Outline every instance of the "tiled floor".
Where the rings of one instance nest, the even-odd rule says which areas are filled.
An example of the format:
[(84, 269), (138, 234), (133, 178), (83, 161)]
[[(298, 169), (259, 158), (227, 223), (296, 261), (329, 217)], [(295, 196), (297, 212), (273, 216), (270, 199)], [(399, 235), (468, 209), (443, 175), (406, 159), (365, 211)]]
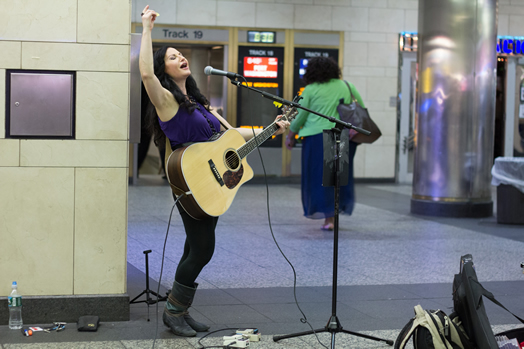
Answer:
[[(246, 184), (239, 191), (230, 209), (219, 219), (215, 255), (198, 279), (200, 285), (191, 312), (194, 317), (211, 325), (211, 332), (227, 328), (258, 328), (263, 335), (261, 342), (252, 342), (250, 348), (389, 348), (386, 343), (343, 332), (324, 333), (274, 341), (273, 335), (284, 335), (311, 330), (305, 319), (315, 329), (325, 328), (334, 311), (343, 329), (371, 335), (377, 339), (395, 340), (400, 330), (413, 315), (413, 307), (418, 304), (430, 309), (439, 308), (448, 313), (452, 312), (451, 282), (458, 271), (460, 256), (469, 253), (473, 256), (479, 281), (513, 312), (524, 318), (524, 276), (520, 265), (524, 260), (524, 226), (499, 225), (494, 217), (479, 219), (459, 219), (418, 216), (410, 214), (411, 186), (388, 184), (357, 184), (357, 203), (353, 216), (340, 216), (336, 287), (333, 278), (334, 233), (319, 230), (321, 221), (309, 220), (302, 216), (299, 184), (271, 184), (268, 192), (263, 184)], [(162, 254), (172, 202), (170, 190), (160, 178), (140, 178), (139, 184), (129, 188), (128, 263), (128, 294), (132, 299), (145, 288), (145, 267), (143, 251), (151, 249), (149, 256), (150, 288), (156, 291), (162, 270), (160, 293), (164, 294), (172, 283), (177, 262), (181, 254), (184, 233), (178, 213), (174, 211), (163, 259)], [(171, 334), (158, 319), (156, 305), (131, 304), (131, 322), (102, 323), (96, 333), (77, 332), (73, 323), (61, 333), (37, 333), (32, 337), (22, 337), (18, 331), (10, 331), (6, 326), (0, 327), (0, 348), (153, 348), (165, 348), (194, 348), (222, 345), (221, 336), (230, 335), (230, 329), (214, 333), (199, 342), (204, 333), (193, 339), (178, 338)], [(486, 301), (489, 318), (496, 333), (520, 323), (505, 311)], [(333, 289), (339, 302), (332, 303)], [(293, 285), (297, 286), (295, 299)]]

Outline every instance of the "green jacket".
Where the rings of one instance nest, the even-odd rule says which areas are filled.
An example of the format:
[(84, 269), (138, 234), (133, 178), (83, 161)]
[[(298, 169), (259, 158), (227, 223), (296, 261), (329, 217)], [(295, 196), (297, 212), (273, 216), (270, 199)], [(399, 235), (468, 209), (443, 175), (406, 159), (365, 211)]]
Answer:
[[(340, 119), (337, 110), (340, 98), (344, 98), (345, 103), (349, 103), (350, 93), (344, 81), (339, 79), (332, 79), (328, 82), (324, 83), (313, 83), (306, 86), (302, 94), (303, 99), (299, 102), (302, 106), (325, 115), (334, 117)], [(325, 129), (330, 129), (334, 127), (335, 123), (329, 121), (315, 114), (299, 109), (299, 113), (291, 123), (290, 130), (296, 133), (301, 137), (310, 136), (321, 133)], [(349, 83), (353, 97), (357, 100), (359, 104), (363, 107), (365, 106), (360, 95), (353, 84)]]

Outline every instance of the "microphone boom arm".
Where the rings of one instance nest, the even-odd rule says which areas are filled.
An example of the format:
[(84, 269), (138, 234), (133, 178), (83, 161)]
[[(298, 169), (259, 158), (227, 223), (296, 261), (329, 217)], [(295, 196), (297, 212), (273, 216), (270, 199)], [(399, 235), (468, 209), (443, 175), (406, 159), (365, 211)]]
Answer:
[(332, 122), (336, 123), (339, 127), (353, 129), (360, 133), (366, 135), (370, 135), (371, 133), (370, 131), (366, 130), (330, 116), (325, 115), (312, 110), (308, 108), (304, 107), (299, 104), (295, 102), (289, 101), (280, 97), (248, 86), (243, 84), (239, 81), (235, 80), (231, 80), (232, 84), (238, 87), (242, 87), (255, 92), (260, 93), (263, 97), (277, 102), (282, 104), (301, 109), (322, 117)]

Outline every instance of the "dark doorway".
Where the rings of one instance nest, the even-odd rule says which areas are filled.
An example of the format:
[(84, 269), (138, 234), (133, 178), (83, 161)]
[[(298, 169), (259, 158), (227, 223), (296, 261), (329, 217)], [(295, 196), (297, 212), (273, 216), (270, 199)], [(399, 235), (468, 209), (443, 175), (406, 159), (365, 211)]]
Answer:
[(499, 157), (504, 156), (504, 133), (505, 117), (506, 109), (505, 111), (506, 89), (506, 75), (507, 59), (504, 57), (497, 57), (497, 75), (496, 98), (495, 120), (494, 143), (494, 155), (493, 159)]

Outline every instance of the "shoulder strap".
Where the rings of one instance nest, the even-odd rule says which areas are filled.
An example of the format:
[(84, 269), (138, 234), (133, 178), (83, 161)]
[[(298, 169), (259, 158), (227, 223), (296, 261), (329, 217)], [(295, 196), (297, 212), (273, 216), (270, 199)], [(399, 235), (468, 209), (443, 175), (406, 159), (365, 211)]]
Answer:
[[(224, 130), (229, 130), (229, 127), (223, 123), (221, 119), (217, 118), (216, 117), (215, 115), (216, 120), (217, 119), (221, 125), (222, 126), (226, 129)], [(209, 110), (207, 110), (212, 114), (214, 114)], [(211, 107), (209, 104), (209, 108), (210, 110), (211, 108)], [(220, 133), (220, 129), (219, 132), (217, 133)], [(218, 115), (218, 112), (217, 113)]]
[(351, 102), (351, 101), (355, 101), (355, 99), (354, 99), (352, 94), (350, 85), (349, 84), (345, 79), (344, 81), (347, 86), (349, 90), (350, 96), (350, 104)]
[(229, 130), (229, 127), (223, 123), (220, 119), (217, 118), (221, 125), (227, 130)]
[(394, 345), (394, 349), (404, 349), (407, 343), (412, 335), (414, 330), (418, 327), (418, 323), (414, 325), (415, 318), (412, 318), (404, 327), (400, 332), (396, 340)]
[(503, 305), (496, 299), (495, 299), (494, 295), (483, 287), (478, 281), (473, 279), (474, 278), (470, 278), (469, 280), (474, 282), (482, 291), (482, 295), (484, 296), (500, 307), (506, 310), (522, 323), (524, 323), (524, 320), (514, 314)]
[(404, 327), (401, 331), (396, 340), (394, 344), (394, 349), (404, 349), (406, 345), (409, 340), (413, 335), (414, 331), (419, 327), (428, 327), (428, 323), (425, 314), (425, 312), (420, 305), (414, 306), (415, 313), (415, 317), (410, 320)]
[(164, 161), (165, 163), (165, 167), (167, 167), (167, 165), (168, 159), (172, 152), (173, 151), (172, 148), (169, 138), (166, 136), (165, 135), (166, 142), (165, 157)]

